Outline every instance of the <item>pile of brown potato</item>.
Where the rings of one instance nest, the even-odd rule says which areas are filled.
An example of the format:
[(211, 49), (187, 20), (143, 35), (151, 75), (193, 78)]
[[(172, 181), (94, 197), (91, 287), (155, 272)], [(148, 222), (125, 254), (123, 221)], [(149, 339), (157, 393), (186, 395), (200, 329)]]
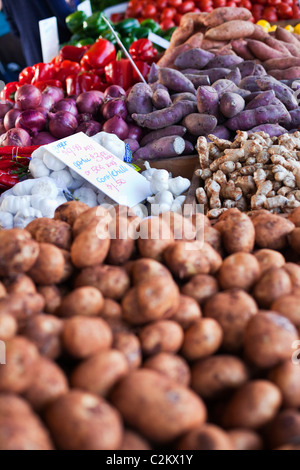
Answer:
[[(102, 208), (91, 208), (80, 202), (70, 201), (57, 208), (54, 219), (35, 219), (25, 229), (0, 230), (0, 344), (5, 345), (5, 364), (0, 364), (0, 450), (239, 450), (300, 449), (300, 365), (297, 360), (300, 325), (300, 209), (295, 209), (287, 218), (262, 210), (246, 214), (235, 208), (227, 210), (213, 226), (206, 216), (197, 214), (185, 220), (179, 214), (172, 214), (168, 237), (161, 237), (165, 222), (161, 217), (152, 218), (152, 238), (146, 239), (118, 238), (111, 240), (106, 228), (113, 223), (112, 212)], [(133, 224), (141, 231), (149, 226), (150, 219), (141, 220), (123, 206), (118, 206), (118, 228)], [(186, 233), (194, 233), (196, 240), (180, 240), (176, 237), (184, 221)], [(204, 244), (195, 231), (203, 223)]]

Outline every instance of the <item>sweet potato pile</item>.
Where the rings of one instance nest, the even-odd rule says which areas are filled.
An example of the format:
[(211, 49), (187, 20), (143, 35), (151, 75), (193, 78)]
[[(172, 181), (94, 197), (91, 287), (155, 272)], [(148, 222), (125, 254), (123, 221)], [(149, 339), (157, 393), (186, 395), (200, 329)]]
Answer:
[[(0, 336), (1, 344), (0, 385), (0, 449), (83, 450), (198, 450), (299, 449), (300, 415), (299, 315), (300, 285), (300, 209), (295, 209), (287, 219), (265, 210), (254, 211), (248, 215), (234, 208), (221, 215), (214, 225), (201, 212), (184, 219), (180, 214), (170, 214), (169, 225), (162, 215), (154, 219), (150, 238), (141, 235), (150, 222), (138, 219), (128, 208), (120, 206), (115, 209), (89, 208), (83, 203), (70, 201), (57, 208), (54, 219), (36, 219), (25, 229), (1, 230), (0, 235)], [(140, 237), (125, 236), (119, 227), (132, 227), (140, 233)]]

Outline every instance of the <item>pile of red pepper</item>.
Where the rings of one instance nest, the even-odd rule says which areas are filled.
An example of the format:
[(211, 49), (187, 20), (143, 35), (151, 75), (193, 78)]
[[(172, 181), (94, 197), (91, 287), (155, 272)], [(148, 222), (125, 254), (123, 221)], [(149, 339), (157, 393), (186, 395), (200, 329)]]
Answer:
[(32, 152), (38, 148), (38, 146), (20, 147), (15, 147), (8, 146), (0, 148), (0, 193), (12, 187), (22, 179), (22, 177), (26, 176), (28, 172), (28, 168), (31, 157)]
[[(13, 101), (14, 94), (19, 87), (24, 84), (32, 84), (42, 91), (48, 86), (55, 86), (63, 89), (67, 96), (74, 95), (78, 96), (80, 93), (92, 90), (97, 90), (104, 91), (109, 85), (114, 84), (122, 86), (125, 90), (129, 88), (135, 83), (140, 81), (140, 77), (132, 66), (129, 59), (120, 57), (116, 52), (115, 46), (109, 41), (103, 38), (99, 38), (92, 46), (84, 46), (80, 47), (67, 45), (61, 48), (59, 55), (53, 59), (50, 63), (39, 63), (23, 69), (17, 82), (11, 82), (7, 84), (0, 94), (1, 100), (9, 100)], [(157, 51), (153, 46), (152, 42), (145, 38), (141, 38), (134, 42), (130, 48), (130, 53), (142, 75), (146, 77), (150, 68), (150, 64), (156, 59)]]

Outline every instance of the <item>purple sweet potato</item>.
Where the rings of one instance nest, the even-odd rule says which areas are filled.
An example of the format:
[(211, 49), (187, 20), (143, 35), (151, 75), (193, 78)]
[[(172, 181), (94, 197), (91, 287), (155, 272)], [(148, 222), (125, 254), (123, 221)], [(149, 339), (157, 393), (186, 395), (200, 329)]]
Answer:
[(225, 93), (232, 92), (236, 93), (244, 97), (250, 94), (250, 91), (249, 91), (245, 89), (240, 85), (239, 87), (235, 85), (235, 83), (229, 80), (225, 79), (221, 79), (213, 83), (212, 87), (218, 92), (219, 98)]
[(296, 128), (297, 130), (300, 125), (300, 107), (298, 108), (289, 112), (289, 113), (291, 120), (290, 122), (284, 123), (284, 126), (289, 130)]
[(129, 114), (137, 113), (142, 114), (146, 114), (152, 111), (153, 107), (152, 102), (152, 95), (153, 93), (151, 87), (144, 83), (141, 82), (134, 84), (126, 98), (126, 106)]
[(167, 89), (158, 88), (157, 90), (153, 92), (152, 99), (153, 106), (157, 109), (163, 109), (171, 105), (172, 101), (169, 93)]
[(208, 51), (206, 51), (200, 48), (192, 48), (178, 55), (174, 62), (175, 67), (181, 69), (185, 69), (191, 67), (197, 69), (201, 69), (206, 66), (207, 63), (214, 58), (214, 54)]
[(179, 125), (174, 125), (166, 128), (161, 129), (152, 131), (148, 133), (142, 138), (140, 142), (140, 146), (142, 147), (150, 143), (163, 137), (165, 137), (171, 135), (176, 135), (180, 137), (183, 137), (186, 133), (187, 129), (183, 126)]
[(245, 106), (245, 100), (239, 95), (235, 93), (225, 93), (221, 96), (220, 101), (220, 110), (223, 115), (228, 118), (231, 118), (235, 116), (244, 110)]
[[(236, 66), (240, 71), (242, 78), (247, 77), (253, 75), (255, 70), (256, 62), (251, 60), (245, 60), (245, 61), (241, 63)], [(229, 67), (232, 68), (236, 68), (234, 67)]]
[(267, 73), (264, 67), (260, 64), (256, 64), (254, 72), (254, 75), (259, 76), (263, 76), (267, 75)]
[(158, 79), (158, 71), (159, 67), (157, 66), (155, 62), (154, 61), (151, 65), (147, 78), (148, 83), (150, 84), (156, 82)]
[(187, 115), (196, 111), (197, 107), (196, 102), (185, 100), (174, 103), (169, 107), (161, 110), (157, 110), (147, 114), (143, 114), (137, 113), (132, 114), (132, 119), (140, 126), (155, 130), (156, 129), (160, 129), (176, 124), (180, 121)]
[(166, 67), (161, 67), (158, 72), (159, 81), (170, 90), (178, 92), (190, 92), (196, 94), (195, 88), (192, 82), (183, 74), (180, 71)]
[(257, 108), (261, 106), (266, 106), (270, 104), (274, 101), (275, 97), (275, 93), (274, 90), (268, 90), (264, 92), (258, 92), (257, 96), (256, 96), (246, 105), (245, 110), (248, 110)]
[(214, 68), (206, 69), (201, 71), (201, 74), (206, 75), (208, 75), (211, 84), (212, 84), (217, 81), (225, 78), (225, 76), (229, 74), (231, 70), (229, 68), (225, 68), (219, 67), (221, 68)]
[[(232, 136), (231, 135), (231, 131), (230, 133), (229, 129), (222, 125), (217, 125), (213, 131), (213, 134), (220, 139), (230, 140)], [(209, 140), (211, 140), (207, 138), (209, 137), (206, 138)]]
[(183, 153), (185, 149), (185, 141), (182, 137), (176, 136), (166, 136), (152, 142), (143, 147), (141, 147), (135, 152), (133, 156), (133, 160), (135, 161), (139, 159), (148, 160), (159, 158), (163, 158), (174, 157), (179, 155)]
[(197, 108), (199, 113), (204, 114), (211, 114), (216, 116), (218, 114), (219, 102), (219, 96), (217, 91), (211, 86), (202, 86), (197, 89)]
[(197, 100), (195, 94), (187, 92), (183, 92), (185, 93), (176, 93), (171, 95), (172, 102), (175, 103), (178, 101), (189, 100), (187, 101), (192, 101), (196, 102)]
[(238, 64), (244, 61), (241, 57), (234, 55), (220, 55), (211, 59), (205, 67), (205, 68), (209, 69), (210, 68), (229, 68), (234, 65), (236, 66)]
[(210, 85), (210, 79), (208, 75), (190, 74), (185, 74), (185, 75), (193, 84), (196, 90), (199, 86)]
[(289, 117), (289, 114), (285, 107), (281, 103), (274, 105), (263, 106), (250, 110), (246, 110), (241, 112), (241, 113), (227, 121), (226, 126), (231, 130), (248, 130), (260, 125), (265, 124), (275, 124)]
[(124, 143), (127, 143), (129, 146), (132, 153), (133, 153), (139, 149), (140, 147), (140, 145), (138, 141), (134, 139), (128, 138), (124, 140)]
[(237, 85), (238, 86), (242, 79), (242, 76), (239, 68), (237, 67), (236, 67), (224, 78), (231, 81)]
[(274, 78), (270, 76), (263, 76), (256, 79), (256, 83), (261, 90), (264, 91), (273, 89), (277, 98), (283, 103), (288, 110), (297, 109), (298, 107), (298, 102), (292, 90), (287, 86)]
[(190, 134), (198, 136), (204, 136), (213, 132), (213, 131), (217, 125), (217, 117), (207, 114), (191, 113), (183, 119), (182, 123), (187, 129)]
[(241, 81), (239, 85), (242, 88), (250, 91), (251, 92), (257, 92), (261, 91), (261, 89), (258, 85), (257, 83), (257, 79), (261, 77), (254, 75), (250, 75), (252, 76), (245, 76)]
[(283, 127), (278, 124), (263, 124), (258, 126), (257, 126), (247, 131), (249, 133), (248, 134), (256, 132), (263, 132), (267, 133), (270, 137), (276, 136), (277, 137), (287, 132), (287, 130)]
[(190, 140), (185, 140), (185, 148), (182, 154), (183, 155), (192, 155), (195, 151), (195, 147), (192, 142), (188, 141)]

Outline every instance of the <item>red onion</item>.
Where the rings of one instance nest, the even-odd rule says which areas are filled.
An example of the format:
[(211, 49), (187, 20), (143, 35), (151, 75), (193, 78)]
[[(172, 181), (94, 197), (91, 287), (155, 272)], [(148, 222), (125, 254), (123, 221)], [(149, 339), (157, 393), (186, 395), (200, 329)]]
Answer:
[(88, 122), (82, 122), (78, 127), (76, 130), (76, 134), (78, 132), (83, 132), (89, 137), (94, 135), (101, 131), (102, 127), (102, 126), (99, 122), (92, 120)]
[(104, 132), (111, 133), (115, 134), (122, 140), (126, 139), (128, 135), (128, 126), (126, 122), (119, 116), (114, 116), (108, 120), (104, 123), (102, 129)]
[(65, 111), (70, 113), (76, 116), (78, 113), (78, 112), (75, 99), (69, 98), (65, 98), (59, 101), (60, 102), (55, 103), (51, 110), (52, 112)]
[(46, 108), (44, 109), (50, 110), (54, 104), (54, 101), (50, 94), (42, 94), (41, 102), (40, 103), (39, 107)]
[(101, 107), (101, 111), (103, 116), (106, 121), (116, 115), (121, 117), (124, 119), (126, 119), (128, 113), (124, 99), (120, 98), (113, 98), (108, 101)]
[(55, 103), (63, 99), (64, 97), (64, 93), (62, 89), (58, 87), (52, 86), (48, 86), (43, 90), (42, 95), (47, 95), (51, 97), (54, 103)]
[(59, 111), (56, 113), (48, 113), (49, 121), (49, 130), (52, 135), (58, 138), (63, 138), (68, 136), (74, 134), (78, 126), (76, 117), (73, 114), (66, 111)]
[(20, 114), (16, 120), (15, 127), (24, 129), (31, 135), (36, 135), (40, 131), (44, 129), (46, 123), (46, 119), (42, 113), (34, 109), (29, 109), (24, 111)]
[(39, 89), (34, 86), (34, 85), (29, 84), (25, 84), (18, 88), (15, 94), (15, 101), (20, 109), (24, 110), (29, 109), (33, 109), (39, 106), (41, 101), (42, 94)]
[(104, 100), (104, 96), (103, 92), (96, 90), (89, 90), (91, 91), (84, 92), (80, 94), (77, 98), (76, 103), (78, 110), (81, 113), (90, 113), (95, 116), (98, 112), (100, 107), (102, 104)]
[(0, 118), (0, 135), (3, 135), (6, 131), (5, 127), (4, 126), (4, 121), (3, 123), (4, 119), (2, 118)]
[(50, 112), (45, 108), (41, 107), (37, 107), (39, 108), (36, 108), (36, 111), (40, 112), (45, 118), (47, 121), (48, 116), (48, 112)]
[(16, 120), (21, 113), (22, 111), (19, 110), (15, 108), (12, 108), (12, 109), (8, 111), (4, 117), (4, 126), (7, 132), (10, 129), (15, 127), (15, 124)]
[(5, 114), (13, 107), (13, 103), (9, 101), (5, 100), (1, 100), (3, 101), (0, 101), (0, 118), (4, 118)]
[(116, 85), (110, 85), (104, 92), (104, 97), (107, 101), (107, 99), (116, 98), (123, 96), (127, 95), (126, 94), (125, 90), (120, 86)]
[(93, 120), (93, 117), (91, 113), (81, 113), (76, 116), (78, 124), (79, 125), (85, 122), (87, 122)]
[(128, 138), (131, 139), (136, 140), (139, 142), (141, 140), (143, 132), (141, 128), (135, 124), (129, 123), (127, 123), (128, 127)]
[(32, 145), (45, 145), (56, 141), (57, 139), (48, 132), (44, 131), (43, 131), (39, 133), (32, 138)]
[(31, 144), (31, 138), (27, 131), (23, 129), (19, 128), (13, 128), (9, 130), (6, 133), (1, 136), (0, 145), (3, 146), (16, 146), (20, 147), (25, 146), (30, 146)]

